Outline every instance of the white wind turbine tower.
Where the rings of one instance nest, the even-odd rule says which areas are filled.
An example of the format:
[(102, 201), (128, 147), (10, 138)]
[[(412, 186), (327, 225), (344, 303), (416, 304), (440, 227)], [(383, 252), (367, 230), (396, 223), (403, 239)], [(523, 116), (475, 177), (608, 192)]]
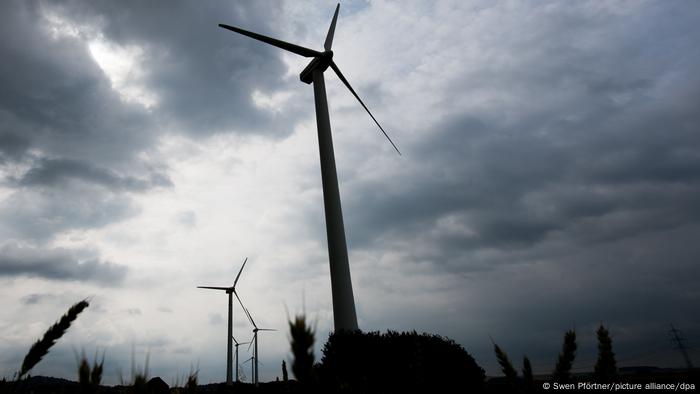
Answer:
[(218, 24), (221, 27), (305, 57), (313, 59), (300, 75), (300, 80), (308, 84), (313, 84), (318, 135), (324, 204), (330, 268), (334, 323), (335, 330), (358, 330), (357, 320), (348, 257), (344, 226), (338, 184), (323, 72), (330, 67), (365, 109), (395, 149), (400, 154), (399, 150), (351, 86), (333, 60), (332, 43), (340, 4), (338, 4), (325, 40), (323, 52), (317, 51), (224, 24)]
[(232, 335), (232, 338), (235, 343), (235, 358), (236, 374), (235, 381), (239, 383), (239, 346), (244, 344), (248, 344), (251, 342), (243, 342), (239, 343)]
[(258, 353), (258, 331), (277, 331), (276, 329), (264, 328), (258, 328), (248, 310), (243, 305), (240, 299), (236, 293), (236, 296), (250, 322), (254, 326), (253, 333), (253, 337), (249, 345), (248, 349), (250, 349), (251, 345), (254, 347), (253, 356), (253, 374), (252, 379), (253, 383), (257, 386), (259, 382), (258, 367), (259, 362)]
[(228, 324), (227, 347), (227, 376), (226, 381), (228, 386), (232, 384), (232, 350), (233, 328), (233, 307), (232, 298), (235, 294), (237, 298), (235, 287), (238, 281), (247, 261), (247, 257), (246, 257), (238, 274), (235, 279), (233, 286), (229, 287), (198, 286), (198, 288), (206, 289), (223, 290), (228, 294)]

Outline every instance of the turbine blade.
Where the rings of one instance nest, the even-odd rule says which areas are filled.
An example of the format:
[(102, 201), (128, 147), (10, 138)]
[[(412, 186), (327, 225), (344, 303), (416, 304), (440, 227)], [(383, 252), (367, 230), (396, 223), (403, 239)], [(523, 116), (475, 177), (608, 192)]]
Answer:
[(234, 282), (233, 288), (235, 288), (235, 287), (240, 276), (246, 263), (248, 258), (246, 257), (243, 264), (242, 265), (241, 269), (240, 269), (238, 274)]
[(388, 140), (400, 156), (402, 154), (388, 135), (360, 98), (343, 75), (336, 64), (331, 60), (330, 65), (336, 74), (351, 92), (360, 103), (377, 125)]
[(324, 45), (325, 50), (331, 50), (334, 34), (337, 19), (338, 15), (339, 9), (340, 4), (338, 3), (330, 26), (327, 35)]
[(197, 288), (206, 289), (224, 290), (228, 290), (231, 288), (225, 287), (220, 287), (202, 286), (197, 286)]
[(261, 328), (257, 330), (260, 331), (279, 331), (276, 329), (269, 329), (265, 328)]
[(256, 336), (257, 335), (254, 335), (250, 342), (248, 347), (247, 350), (248, 351), (249, 351), (253, 343), (256, 339), (255, 340)]
[(233, 292), (237, 299), (239, 303), (243, 309), (248, 319), (253, 326), (256, 327), (256, 326), (252, 318), (252, 317), (247, 309), (243, 304), (240, 298), (235, 290)]
[(232, 26), (224, 24), (219, 24), (218, 26), (266, 43), (305, 57), (315, 57), (321, 55), (321, 53), (307, 48), (276, 39), (242, 29)]

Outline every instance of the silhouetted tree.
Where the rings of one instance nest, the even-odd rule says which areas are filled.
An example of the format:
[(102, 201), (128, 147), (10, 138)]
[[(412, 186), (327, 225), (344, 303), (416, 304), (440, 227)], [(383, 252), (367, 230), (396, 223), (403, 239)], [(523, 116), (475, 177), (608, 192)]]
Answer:
[(342, 331), (331, 334), (323, 349), (323, 357), (318, 369), (323, 392), (369, 393), (418, 392), (462, 393), (469, 391), (479, 392), (483, 387), (485, 372), (460, 345), (449, 339), (436, 335), (389, 331), (384, 334), (376, 332), (363, 333), (359, 331), (353, 332)]
[(607, 329), (601, 324), (597, 330), (598, 348), (598, 357), (594, 369), (595, 376), (598, 380), (607, 382), (612, 381), (617, 374), (617, 372), (615, 356), (612, 349), (612, 341)]
[(288, 381), (288, 373), (286, 365), (286, 363), (283, 359), (282, 364), (282, 370), (283, 380), (286, 384)]
[(554, 379), (559, 382), (566, 382), (571, 380), (571, 374), (570, 372), (574, 361), (577, 348), (575, 330), (570, 330), (565, 333), (562, 351), (559, 355), (553, 375)]

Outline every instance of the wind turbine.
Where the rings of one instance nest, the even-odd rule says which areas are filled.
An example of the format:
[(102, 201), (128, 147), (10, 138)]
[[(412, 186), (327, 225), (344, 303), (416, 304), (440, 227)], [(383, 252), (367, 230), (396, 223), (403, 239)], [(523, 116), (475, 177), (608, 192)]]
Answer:
[[(254, 370), (255, 364), (254, 362), (251, 362), (251, 383), (253, 383)], [(256, 357), (252, 356), (251, 357), (242, 363), (243, 364), (244, 364), (250, 361), (254, 361)]]
[(228, 324), (227, 347), (227, 385), (232, 385), (232, 350), (233, 328), (233, 309), (232, 296), (235, 295), (237, 296), (235, 288), (244, 267), (247, 261), (247, 257), (246, 257), (238, 274), (235, 279), (233, 286), (229, 287), (198, 286), (198, 288), (206, 289), (223, 290), (228, 294)]
[(232, 335), (232, 338), (235, 343), (235, 355), (236, 375), (236, 382), (239, 382), (239, 353), (238, 349), (240, 345), (244, 344), (248, 344), (251, 342), (243, 342), (239, 343)]
[(247, 308), (244, 307), (240, 299), (236, 293), (236, 296), (244, 311), (249, 320), (254, 327), (253, 332), (253, 337), (251, 343), (249, 344), (248, 351), (253, 344), (254, 346), (253, 358), (254, 366), (253, 371), (253, 375), (252, 380), (257, 387), (259, 381), (258, 376), (258, 365), (259, 361), (258, 356), (258, 331), (277, 331), (276, 329), (264, 328), (259, 328), (255, 323)]
[(360, 103), (395, 149), (401, 155), (399, 150), (351, 86), (333, 60), (332, 43), (340, 4), (338, 4), (329, 28), (324, 45), (324, 51), (320, 52), (225, 24), (218, 24), (221, 27), (305, 57), (313, 59), (300, 74), (300, 80), (308, 84), (313, 84), (318, 135), (327, 236), (330, 268), (334, 321), (335, 331), (344, 330), (353, 331), (358, 329), (344, 227), (334, 154), (323, 72), (330, 67)]

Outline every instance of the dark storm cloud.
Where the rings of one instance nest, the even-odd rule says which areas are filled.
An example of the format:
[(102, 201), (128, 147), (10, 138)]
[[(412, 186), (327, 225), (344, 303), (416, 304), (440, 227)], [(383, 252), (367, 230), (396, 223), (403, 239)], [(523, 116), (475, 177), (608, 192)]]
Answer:
[(7, 159), (12, 159), (16, 160), (21, 153), (25, 151), (29, 146), (28, 140), (19, 135), (10, 132), (6, 130), (2, 130), (0, 133), (0, 165)]
[[(5, 5), (0, 20), (0, 85), (0, 164), (6, 170), (0, 184), (11, 191), (0, 206), (0, 234), (7, 239), (47, 241), (65, 230), (98, 228), (130, 217), (140, 212), (128, 192), (144, 193), (154, 188), (173, 186), (167, 170), (153, 150), (158, 138), (174, 132), (201, 139), (220, 132), (251, 132), (283, 137), (293, 131), (293, 118), (305, 115), (291, 109), (286, 117), (255, 108), (251, 97), (252, 91), (271, 92), (281, 85), (285, 69), (277, 51), (218, 28), (217, 24), (225, 22), (257, 27), (273, 35), (278, 31), (279, 4), (181, 3), (90, 3), (67, 1), (54, 3), (32, 2), (11, 2)], [(136, 76), (139, 87), (155, 95), (157, 104), (148, 110), (137, 102), (125, 100), (93, 57), (89, 44), (96, 42), (112, 47), (137, 48), (141, 53), (129, 75)], [(181, 220), (184, 225), (194, 225), (195, 216), (182, 216)]]
[(24, 247), (14, 244), (6, 244), (0, 248), (0, 276), (22, 276), (39, 277), (57, 280), (68, 280), (93, 281), (101, 284), (114, 285), (121, 283), (127, 274), (128, 268), (125, 266), (106, 261), (101, 261), (96, 258), (81, 259), (78, 252), (60, 248), (44, 249), (29, 247)]
[[(390, 178), (356, 176), (342, 195), (349, 239), (354, 246), (375, 256), (390, 254), (398, 256), (397, 268), (407, 273), (448, 273), (463, 279), (450, 294), (451, 307), (479, 317), (477, 322), (428, 312), (424, 319), (409, 317), (411, 324), (444, 331), (468, 326), (488, 343), (488, 335), (510, 343), (513, 354), (526, 353), (552, 369), (564, 330), (575, 325), (580, 329), (583, 347), (595, 349), (594, 327), (601, 322), (612, 325), (618, 344), (625, 354), (658, 346), (658, 335), (664, 336), (671, 321), (679, 322), (692, 334), (700, 329), (694, 310), (700, 302), (700, 294), (695, 289), (700, 272), (696, 263), (700, 252), (694, 239), (700, 237), (700, 116), (696, 103), (700, 101), (700, 83), (694, 70), (700, 68), (700, 57), (694, 48), (700, 33), (693, 20), (700, 9), (684, 10), (688, 3), (667, 7), (655, 3), (631, 13), (580, 15), (552, 7), (546, 18), (534, 11), (530, 20), (509, 25), (507, 31), (520, 33), (517, 39), (506, 37), (490, 51), (496, 54), (506, 53), (516, 62), (485, 61), (467, 69), (460, 83), (452, 83), (442, 105), (479, 99), (477, 92), (499, 96), (492, 106), (466, 110), (457, 109), (425, 130), (417, 130), (414, 143), (404, 148), (400, 171), (393, 171)], [(487, 369), (497, 372), (491, 348), (475, 345)], [(377, 316), (379, 327), (391, 325), (402, 316)], [(380, 286), (365, 278), (368, 289)]]
[[(599, 20), (579, 20), (576, 28), (564, 31), (564, 38), (576, 31), (580, 34), (570, 44), (545, 28), (525, 36), (538, 43), (536, 55), (524, 53), (518, 67), (492, 77), (494, 64), (485, 63), (482, 69), (471, 70), (461, 86), (452, 85), (451, 99), (469, 94), (476, 85), (509, 94), (502, 107), (477, 113), (457, 114), (420, 133), (421, 138), (403, 157), (407, 170), (391, 183), (363, 182), (350, 192), (350, 226), (364, 229), (353, 241), (363, 243), (390, 235), (398, 239), (411, 238), (435, 228), (440, 220), (461, 226), (465, 231), (439, 236), (453, 248), (474, 249), (500, 247), (531, 248), (550, 236), (564, 236), (575, 242), (603, 241), (697, 222), (700, 217), (696, 202), (700, 197), (700, 113), (688, 103), (700, 101), (700, 87), (690, 71), (700, 65), (700, 56), (683, 56), (683, 68), (675, 60), (654, 58), (658, 44), (650, 45), (643, 35), (622, 31), (617, 25), (601, 26)], [(694, 45), (682, 26), (691, 20), (684, 18), (665, 31), (659, 27), (661, 43), (674, 41), (674, 58)], [(595, 52), (577, 47), (577, 43), (606, 29), (622, 38), (618, 41), (596, 43)], [(560, 21), (555, 18), (542, 26), (560, 29)], [(512, 50), (517, 58), (522, 48), (497, 48), (493, 50)], [(595, 56), (598, 50), (611, 56), (602, 59)], [(641, 27), (635, 23), (630, 27), (634, 32)], [(653, 19), (653, 14), (639, 17)]]
[(266, 93), (285, 86), (281, 78), (287, 70), (280, 59), (280, 50), (232, 33), (218, 27), (219, 23), (232, 24), (250, 29), (255, 28), (268, 35), (279, 36), (280, 2), (256, 2), (243, 5), (222, 1), (202, 3), (157, 3), (145, 4), (141, 2), (118, 3), (96, 3), (70, 2), (56, 8), (60, 13), (82, 22), (99, 21), (101, 30), (107, 39), (120, 45), (137, 45), (145, 48), (144, 66), (150, 75), (144, 80), (145, 85), (159, 96), (158, 114), (176, 130), (199, 136), (224, 131), (253, 132), (271, 135), (287, 135), (292, 132), (291, 121), (301, 115), (291, 110), (284, 117), (274, 116), (255, 107), (250, 95), (256, 88)]
[(115, 164), (130, 158), (153, 141), (153, 127), (144, 110), (136, 106), (123, 103), (90, 55), (85, 43), (70, 37), (52, 37), (45, 24), (39, 6), (23, 2), (12, 2), (5, 6), (0, 25), (0, 52), (6, 60), (0, 66), (0, 81), (3, 87), (0, 97), (0, 136), (14, 139), (15, 143), (3, 149), (8, 156), (19, 157), (30, 148), (35, 148), (53, 157), (65, 157)]

